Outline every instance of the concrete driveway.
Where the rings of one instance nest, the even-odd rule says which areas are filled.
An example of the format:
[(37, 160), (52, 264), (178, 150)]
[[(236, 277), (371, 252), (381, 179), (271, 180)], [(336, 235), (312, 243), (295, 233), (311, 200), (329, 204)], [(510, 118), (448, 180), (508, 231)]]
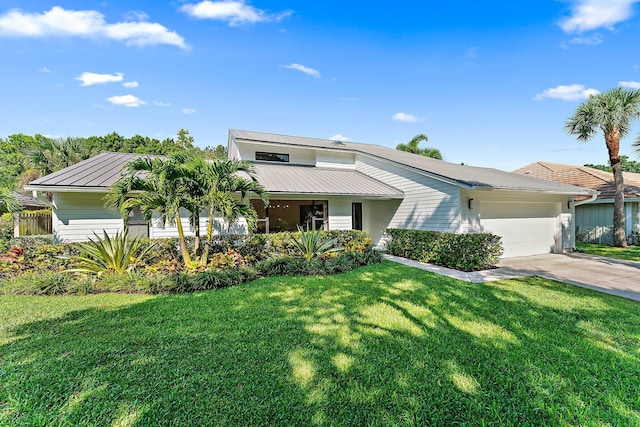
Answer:
[[(493, 271), (497, 278), (503, 279), (507, 277), (524, 276), (539, 276), (639, 301), (640, 301), (640, 263), (572, 252), (571, 254), (548, 254), (507, 259), (501, 260), (499, 269)], [(494, 280), (488, 270), (489, 280)]]

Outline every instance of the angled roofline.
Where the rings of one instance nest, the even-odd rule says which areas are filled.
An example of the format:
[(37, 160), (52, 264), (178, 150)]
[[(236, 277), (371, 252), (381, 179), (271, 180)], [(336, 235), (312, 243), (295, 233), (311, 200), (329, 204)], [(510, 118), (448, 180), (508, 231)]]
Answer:
[[(555, 189), (515, 188), (503, 188), (490, 185), (474, 185), (468, 182), (439, 174), (422, 168), (410, 165), (399, 160), (391, 159), (362, 150), (360, 147), (368, 147), (381, 148), (394, 151), (388, 147), (373, 144), (346, 142), (334, 141), (327, 139), (294, 136), (290, 135), (249, 131), (238, 129), (229, 129), (229, 135), (228, 144), (232, 139), (262, 144), (288, 146), (327, 151), (352, 152), (378, 160), (390, 162), (401, 167), (431, 178), (469, 190), (494, 191), (525, 191), (550, 194), (583, 195), (599, 194), (597, 191), (567, 184), (555, 183), (567, 187), (566, 190)], [(292, 142), (286, 142), (244, 137), (236, 134), (236, 132), (265, 135), (272, 135), (276, 137), (301, 139), (309, 141), (309, 145)], [(499, 173), (511, 173), (495, 169), (460, 165), (448, 163), (457, 167), (462, 166), (484, 171), (493, 171)], [(335, 147), (322, 146), (317, 142), (334, 143)], [(534, 180), (545, 181), (538, 178), (527, 177)], [(430, 159), (430, 160), (443, 162), (442, 160)], [(576, 189), (570, 191), (569, 186)]]

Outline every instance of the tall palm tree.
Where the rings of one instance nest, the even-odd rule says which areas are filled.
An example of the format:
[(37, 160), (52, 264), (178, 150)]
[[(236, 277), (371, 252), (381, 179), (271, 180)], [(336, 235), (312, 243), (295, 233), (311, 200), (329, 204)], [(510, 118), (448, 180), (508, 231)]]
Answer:
[(440, 151), (438, 149), (430, 147), (422, 148), (418, 147), (419, 143), (423, 141), (428, 142), (428, 137), (424, 134), (418, 134), (407, 143), (408, 144), (401, 143), (396, 146), (397, 150), (413, 153), (440, 160), (442, 160), (442, 156)]
[[(208, 211), (208, 221), (205, 244), (200, 259), (201, 263), (206, 263), (208, 259), (209, 249), (213, 235), (213, 228), (216, 214), (220, 214), (227, 223), (227, 231), (229, 231), (233, 223), (241, 217), (246, 218), (249, 230), (254, 227), (257, 219), (256, 214), (250, 203), (250, 196), (258, 196), (266, 206), (268, 202), (265, 189), (257, 181), (255, 174), (255, 168), (250, 162), (232, 159), (225, 159), (207, 160), (201, 157), (195, 157), (191, 163), (192, 173), (191, 178), (196, 184), (196, 189), (192, 192), (199, 201), (201, 207)], [(194, 222), (200, 219), (194, 218)]]
[(565, 130), (570, 134), (577, 135), (578, 141), (590, 141), (601, 129), (603, 133), (609, 156), (609, 161), (612, 168), (615, 186), (613, 229), (614, 247), (626, 247), (624, 204), (624, 184), (619, 151), (620, 145), (620, 140), (628, 134), (632, 122), (640, 117), (640, 91), (618, 87), (602, 93), (591, 96), (579, 106), (573, 116), (566, 121)]
[(161, 221), (177, 226), (181, 252), (185, 265), (189, 266), (192, 262), (185, 240), (184, 231), (180, 216), (180, 209), (186, 209), (191, 213), (194, 208), (191, 193), (192, 187), (189, 177), (188, 169), (184, 166), (193, 158), (191, 153), (179, 152), (171, 155), (167, 158), (141, 157), (128, 164), (126, 171), (112, 187), (107, 199), (107, 206), (120, 211), (126, 224), (130, 212), (138, 207), (146, 220), (151, 220), (154, 214), (158, 215)]

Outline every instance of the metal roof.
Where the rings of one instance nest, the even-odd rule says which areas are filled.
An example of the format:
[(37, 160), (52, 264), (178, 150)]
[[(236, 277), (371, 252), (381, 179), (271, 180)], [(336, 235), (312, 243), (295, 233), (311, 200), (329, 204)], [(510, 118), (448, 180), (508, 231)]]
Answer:
[(347, 169), (318, 168), (313, 166), (306, 166), (262, 163), (256, 162), (256, 177), (269, 193), (344, 195), (370, 197), (403, 198), (404, 192), (374, 179), (358, 171)]
[(37, 187), (70, 187), (85, 188), (89, 187), (98, 188), (107, 188), (114, 184), (120, 177), (123, 170), (128, 163), (137, 158), (144, 157), (144, 155), (127, 153), (102, 153), (76, 164), (33, 181), (25, 188), (31, 190), (37, 190)]
[(424, 172), (434, 177), (443, 179), (470, 189), (492, 189), (518, 191), (530, 191), (580, 195), (593, 195), (593, 191), (579, 187), (525, 176), (490, 168), (475, 167), (451, 163), (377, 145), (334, 141), (326, 139), (321, 139), (274, 134), (231, 129), (229, 134), (237, 140), (271, 143), (294, 146), (326, 149), (337, 151), (357, 152), (405, 166)]
[[(587, 188), (599, 191), (598, 200), (611, 199), (615, 198), (615, 185), (612, 172), (609, 172), (584, 166), (579, 166), (539, 161), (515, 170), (514, 173), (526, 175), (538, 178)], [(640, 198), (640, 174), (629, 172), (623, 172), (624, 188), (624, 197), (629, 199), (633, 198), (637, 199)]]

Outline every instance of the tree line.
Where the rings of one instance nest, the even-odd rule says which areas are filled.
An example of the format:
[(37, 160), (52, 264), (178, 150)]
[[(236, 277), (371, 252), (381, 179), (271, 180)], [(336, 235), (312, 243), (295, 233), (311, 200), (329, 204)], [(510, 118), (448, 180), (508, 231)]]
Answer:
[(162, 140), (138, 135), (127, 138), (115, 132), (102, 136), (55, 138), (51, 138), (38, 134), (32, 136), (23, 134), (13, 134), (5, 138), (0, 138), (0, 186), (19, 190), (26, 184), (33, 180), (72, 165), (102, 152), (120, 152), (161, 155), (167, 155), (182, 151), (188, 151), (199, 154), (206, 158), (226, 158), (226, 147), (219, 145), (215, 147), (209, 146), (202, 148), (196, 146), (194, 139), (187, 130), (181, 129), (174, 138), (166, 138)]

